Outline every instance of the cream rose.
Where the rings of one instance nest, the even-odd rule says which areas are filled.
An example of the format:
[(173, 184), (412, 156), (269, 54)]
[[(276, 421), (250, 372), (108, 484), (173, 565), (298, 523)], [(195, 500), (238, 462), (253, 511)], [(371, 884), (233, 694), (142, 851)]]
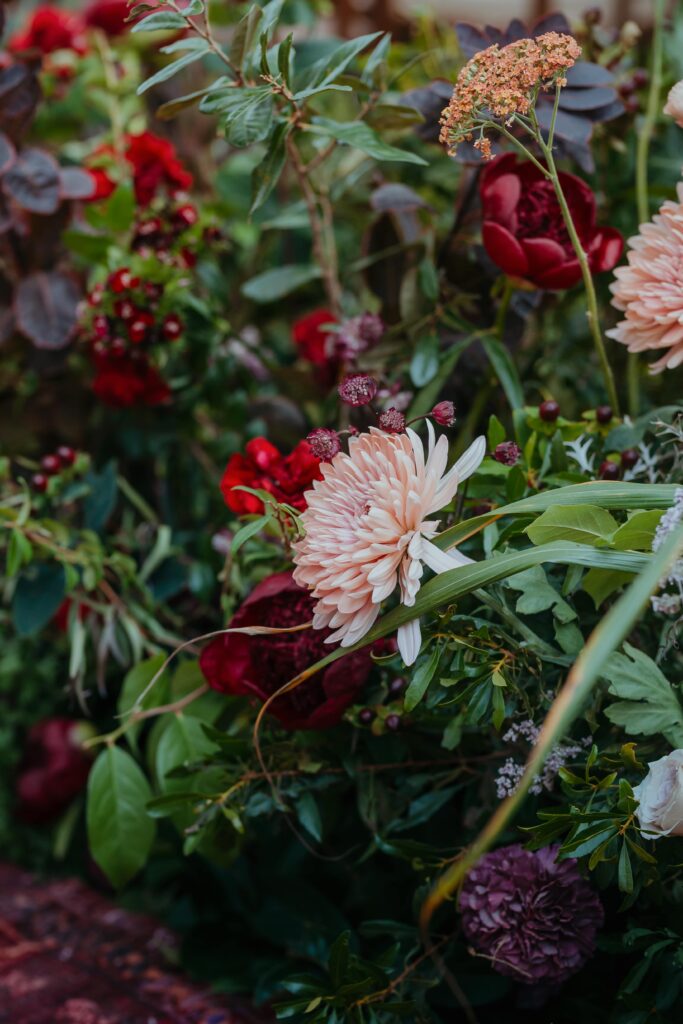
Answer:
[(640, 801), (636, 813), (641, 827), (645, 832), (652, 833), (648, 838), (660, 838), (667, 835), (683, 835), (683, 749), (678, 749), (650, 764), (647, 776), (634, 790), (634, 795)]

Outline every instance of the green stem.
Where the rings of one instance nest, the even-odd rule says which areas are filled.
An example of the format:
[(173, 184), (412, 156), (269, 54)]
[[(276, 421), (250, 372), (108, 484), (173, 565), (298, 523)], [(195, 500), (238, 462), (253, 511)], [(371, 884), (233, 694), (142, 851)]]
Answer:
[[(619, 416), (619, 402), (613, 373), (608, 359), (600, 324), (596, 292), (589, 262), (576, 229), (571, 212), (562, 188), (551, 148), (544, 140), (536, 121), (539, 145), (546, 160), (548, 170), (563, 216), (571, 242), (578, 260), (586, 293), (588, 322), (600, 363), (610, 404), (615, 415)], [(558, 107), (557, 96), (549, 132), (549, 139), (553, 139), (555, 116)], [(559, 93), (559, 85), (555, 93)]]
[(504, 280), (504, 286), (496, 317), (495, 328), (495, 333), (502, 342), (503, 338), (505, 325), (507, 314), (514, 288), (512, 281), (507, 275)]

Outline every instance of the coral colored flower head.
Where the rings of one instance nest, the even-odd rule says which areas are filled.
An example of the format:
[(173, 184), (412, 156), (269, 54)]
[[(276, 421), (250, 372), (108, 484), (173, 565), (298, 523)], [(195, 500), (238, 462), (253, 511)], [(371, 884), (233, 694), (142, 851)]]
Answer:
[(255, 490), (265, 490), (274, 496), (277, 501), (288, 504), (300, 511), (306, 507), (305, 493), (314, 481), (321, 478), (320, 463), (307, 441), (301, 441), (290, 454), (285, 456), (265, 438), (259, 437), (247, 442), (245, 454), (237, 453), (230, 458), (221, 482), (221, 490), (228, 508), (239, 514), (263, 512), (263, 503), (258, 497), (241, 490), (233, 490), (237, 486), (247, 486)]
[(15, 33), (8, 42), (8, 47), (12, 52), (37, 51), (45, 56), (59, 50), (71, 50), (80, 55), (86, 52), (87, 47), (84, 31), (84, 24), (78, 16), (51, 5), (37, 7), (22, 31)]
[(663, 113), (671, 117), (681, 127), (683, 127), (683, 80), (676, 83), (670, 90), (668, 94), (667, 101), (663, 109)]
[[(348, 454), (341, 452), (321, 467), (322, 477), (306, 495), (308, 506), (301, 518), (306, 536), (295, 544), (295, 582), (310, 589), (316, 601), (314, 627), (334, 630), (326, 642), (341, 641), (341, 646), (351, 646), (367, 633), (379, 614), (380, 604), (399, 587), (403, 605), (414, 606), (425, 564), (438, 573), (472, 561), (457, 552), (445, 553), (432, 543), (439, 524), (428, 517), (452, 501), (459, 484), (476, 470), (485, 455), (485, 438), (478, 438), (451, 469), (447, 472), (448, 442), (444, 435), (436, 442), (432, 425), (427, 421), (429, 441), (427, 453), (419, 436), (410, 427), (402, 434), (388, 434), (375, 428), (350, 440)], [(419, 622), (414, 620), (398, 630), (398, 646), (406, 664), (413, 664), (419, 652), (421, 640)]]
[(28, 734), (23, 761), (20, 767), (16, 786), (19, 816), (25, 821), (34, 824), (46, 823), (58, 817), (85, 786), (93, 760), (82, 749), (82, 741), (94, 731), (88, 724), (64, 718), (51, 718), (36, 723)]
[[(496, 44), (476, 54), (460, 71), (451, 100), (441, 115), (441, 141), (452, 150), (459, 142), (471, 138), (478, 122), (495, 118), (505, 121), (516, 114), (526, 115), (532, 106), (535, 92), (540, 88), (545, 89), (564, 84), (567, 70), (573, 66), (581, 53), (581, 48), (571, 36), (550, 31), (537, 37), (517, 40), (501, 48)], [(482, 135), (475, 143), (485, 158), (490, 158), (490, 142)]]
[(641, 225), (639, 234), (628, 240), (628, 265), (617, 268), (614, 281), (610, 287), (613, 294), (612, 304), (625, 314), (624, 319), (614, 328), (606, 332), (608, 336), (626, 346), (630, 352), (654, 351), (660, 357), (649, 367), (652, 374), (679, 367), (683, 364), (683, 182), (677, 186), (677, 201), (666, 201), (651, 222)]
[[(295, 676), (329, 653), (325, 643), (326, 633), (311, 629), (299, 632), (267, 635), (226, 634), (212, 641), (201, 654), (200, 666), (210, 686), (220, 692), (239, 695), (253, 695), (263, 702)], [(372, 663), (368, 651), (359, 651), (350, 654), (317, 673), (289, 693), (274, 700), (269, 709), (286, 729), (323, 729), (337, 724), (348, 706), (356, 699), (368, 676)], [(313, 612), (313, 600), (308, 592), (295, 584), (289, 572), (272, 575), (259, 583), (236, 613), (229, 625), (234, 628), (252, 625), (286, 628), (310, 622)]]
[[(127, 135), (126, 140), (127, 144), (125, 153), (126, 161), (132, 166), (136, 201), (141, 206), (148, 206), (159, 192), (166, 191), (171, 197), (192, 187), (193, 177), (182, 165), (171, 142), (147, 131), (138, 135)], [(115, 189), (115, 184), (103, 167), (92, 167), (91, 172), (96, 181), (96, 192), (92, 198), (99, 199), (107, 198)], [(111, 147), (101, 147), (92, 154), (94, 159), (114, 156)]]
[[(482, 212), (482, 237), (488, 256), (509, 276), (526, 280), (540, 288), (551, 290), (570, 288), (581, 280), (581, 270), (552, 184), (531, 161), (519, 161), (515, 154), (508, 153), (494, 159), (483, 171), (480, 181)], [(611, 270), (619, 260), (623, 247), (622, 237), (616, 229), (596, 225), (596, 203), (594, 194), (583, 180), (569, 173), (560, 172), (559, 179), (581, 242), (593, 273)]]
[(485, 854), (468, 875), (462, 887), (459, 903), (465, 937), (475, 950), (486, 957), (496, 971), (528, 984), (558, 984), (577, 972), (594, 953), (597, 933), (605, 918), (600, 900), (580, 874), (574, 860), (556, 861), (558, 847), (547, 847), (535, 852), (525, 850), (521, 845), (515, 844)]

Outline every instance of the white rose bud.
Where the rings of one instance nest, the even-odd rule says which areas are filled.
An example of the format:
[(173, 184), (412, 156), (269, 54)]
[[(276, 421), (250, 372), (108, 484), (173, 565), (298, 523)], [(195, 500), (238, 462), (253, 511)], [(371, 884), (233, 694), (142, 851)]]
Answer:
[(680, 127), (683, 127), (683, 80), (675, 84), (669, 92), (666, 104), (663, 109), (663, 113), (673, 118)]
[(650, 764), (647, 776), (634, 790), (634, 795), (640, 801), (636, 813), (640, 826), (645, 832), (654, 834), (645, 837), (653, 839), (668, 835), (683, 835), (683, 749), (678, 749)]

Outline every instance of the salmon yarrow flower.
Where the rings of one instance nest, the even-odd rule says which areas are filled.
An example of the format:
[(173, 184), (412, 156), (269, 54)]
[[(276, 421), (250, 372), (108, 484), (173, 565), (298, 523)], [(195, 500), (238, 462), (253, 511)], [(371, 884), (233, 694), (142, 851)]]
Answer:
[(486, 125), (494, 121), (510, 123), (516, 115), (525, 116), (532, 110), (539, 91), (560, 87), (566, 84), (566, 74), (581, 54), (581, 47), (570, 35), (548, 32), (534, 39), (530, 38), (518, 40), (501, 48), (496, 44), (476, 54), (460, 71), (451, 100), (442, 113), (440, 141), (452, 151), (462, 141), (472, 139), (477, 128), (480, 136), (474, 144), (486, 159), (491, 158), (491, 144), (484, 134)]
[[(341, 642), (342, 648), (355, 644), (370, 630), (379, 613), (381, 603), (399, 587), (401, 603), (408, 607), (414, 606), (425, 565), (438, 574), (473, 561), (456, 550), (443, 551), (433, 543), (440, 522), (427, 518), (451, 502), (460, 483), (476, 471), (486, 452), (485, 438), (479, 437), (448, 471), (448, 439), (443, 435), (437, 441), (432, 424), (427, 421), (429, 439), (426, 453), (421, 439), (409, 426), (403, 433), (388, 433), (376, 428), (350, 439), (348, 454), (341, 452), (320, 467), (322, 476), (306, 494), (307, 507), (299, 518), (306, 535), (294, 545), (295, 582), (309, 589), (316, 600), (312, 627), (335, 630), (325, 642)], [(420, 650), (421, 640), (419, 621), (415, 619), (398, 629), (397, 643), (405, 664), (413, 664)]]

